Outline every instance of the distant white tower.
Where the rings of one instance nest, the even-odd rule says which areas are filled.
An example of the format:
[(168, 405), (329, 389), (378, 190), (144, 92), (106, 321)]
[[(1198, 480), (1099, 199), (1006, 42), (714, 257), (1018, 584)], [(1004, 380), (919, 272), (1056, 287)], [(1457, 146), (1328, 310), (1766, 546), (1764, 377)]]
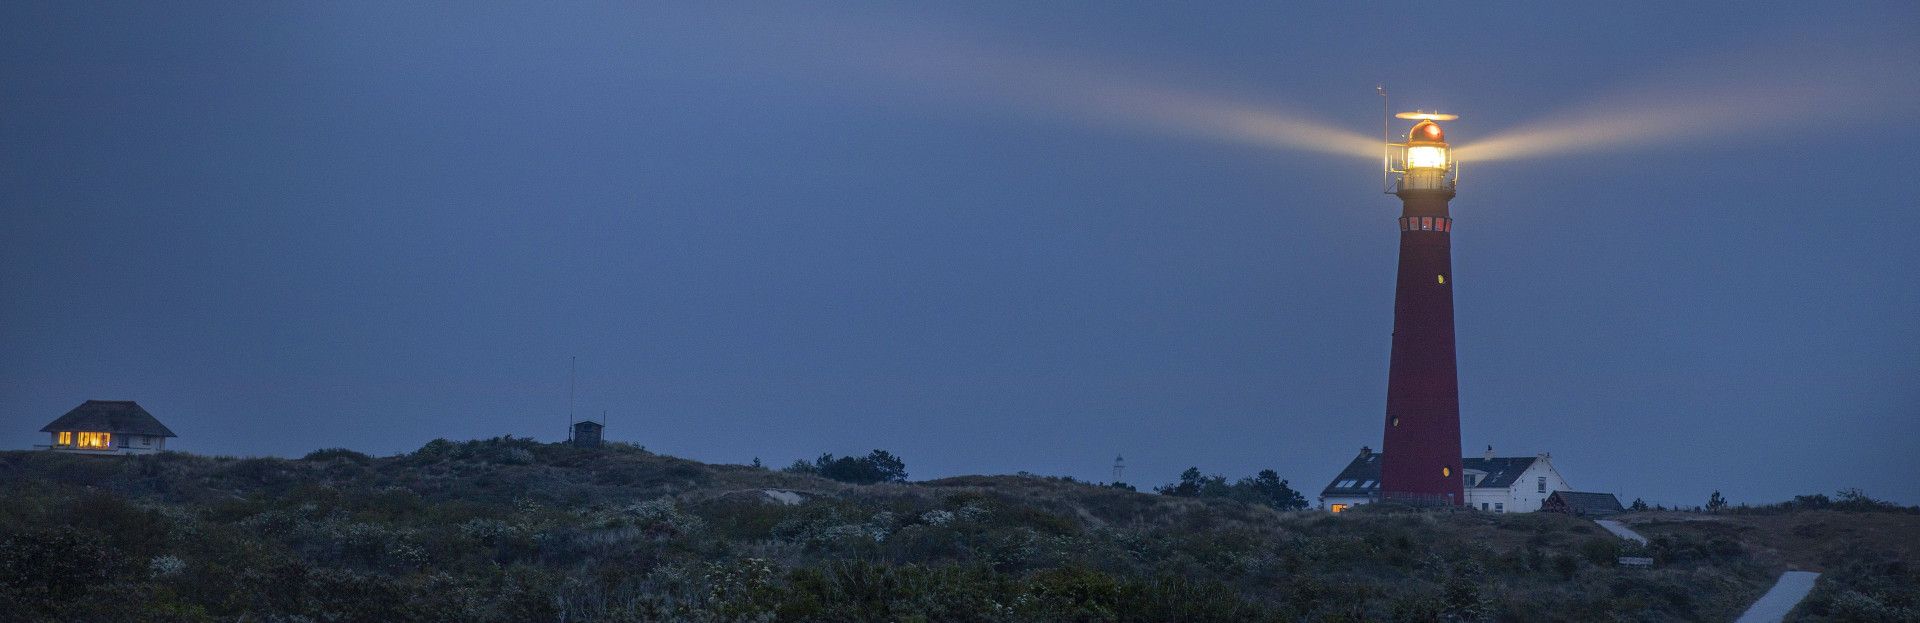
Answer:
[(1112, 468), (1112, 474), (1113, 482), (1123, 482), (1123, 475), (1125, 467), (1124, 460), (1122, 456), (1117, 455)]

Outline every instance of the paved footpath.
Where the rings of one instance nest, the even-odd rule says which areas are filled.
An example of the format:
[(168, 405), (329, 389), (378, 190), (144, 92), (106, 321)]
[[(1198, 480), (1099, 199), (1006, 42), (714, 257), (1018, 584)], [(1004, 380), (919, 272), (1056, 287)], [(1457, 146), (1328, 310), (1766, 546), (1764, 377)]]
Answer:
[(1801, 571), (1786, 571), (1773, 587), (1757, 601), (1738, 619), (1735, 623), (1776, 623), (1782, 620), (1813, 588), (1820, 573)]
[(1648, 542), (1646, 538), (1617, 521), (1616, 520), (1596, 520), (1597, 524), (1620, 538), (1635, 541), (1645, 546)]
[[(1778, 623), (1811, 592), (1819, 575), (1815, 572), (1799, 571), (1787, 571), (1778, 580), (1774, 586), (1757, 601), (1738, 619), (1735, 623)], [(1597, 524), (1620, 538), (1635, 541), (1643, 545), (1649, 543), (1646, 538), (1617, 521), (1611, 520), (1596, 520)]]

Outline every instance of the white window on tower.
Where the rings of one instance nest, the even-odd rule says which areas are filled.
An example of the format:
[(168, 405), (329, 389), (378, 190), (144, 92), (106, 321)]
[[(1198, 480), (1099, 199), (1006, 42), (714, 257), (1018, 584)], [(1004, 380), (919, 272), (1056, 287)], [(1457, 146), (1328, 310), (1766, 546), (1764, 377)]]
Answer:
[(1537, 478), (1537, 492), (1542, 493), (1546, 493), (1547, 489), (1546, 478), (1543, 476)]

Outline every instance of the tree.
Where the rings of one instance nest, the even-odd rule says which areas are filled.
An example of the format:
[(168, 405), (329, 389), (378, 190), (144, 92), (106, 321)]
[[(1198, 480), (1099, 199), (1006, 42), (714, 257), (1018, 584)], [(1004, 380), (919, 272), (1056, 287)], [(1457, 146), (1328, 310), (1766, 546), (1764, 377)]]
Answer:
[(1215, 490), (1225, 486), (1225, 480), (1223, 476), (1206, 476), (1196, 467), (1191, 467), (1182, 472), (1179, 483), (1160, 486), (1155, 489), (1159, 494), (1181, 497), (1201, 497), (1211, 489)]
[(1235, 484), (1236, 497), (1252, 503), (1264, 504), (1277, 510), (1299, 510), (1307, 508), (1308, 503), (1301, 493), (1290, 488), (1288, 481), (1279, 478), (1274, 470), (1269, 469), (1260, 471), (1254, 478), (1243, 479)]
[(1630, 511), (1641, 512), (1649, 510), (1649, 506), (1641, 498), (1635, 498), (1629, 508)]
[(1303, 495), (1290, 487), (1288, 481), (1279, 478), (1274, 470), (1263, 470), (1254, 477), (1241, 479), (1230, 484), (1223, 475), (1205, 475), (1195, 467), (1190, 467), (1181, 474), (1179, 482), (1161, 486), (1154, 489), (1160, 494), (1181, 497), (1215, 497), (1232, 499), (1251, 504), (1261, 504), (1280, 510), (1297, 510), (1306, 508), (1308, 504)]
[(1717, 489), (1711, 495), (1707, 503), (1706, 508), (1709, 512), (1719, 512), (1728, 506), (1728, 502)]
[[(875, 449), (868, 456), (856, 458), (852, 456), (836, 457), (830, 453), (821, 454), (809, 468), (811, 472), (830, 479), (857, 484), (871, 484), (881, 482), (904, 482), (907, 477), (904, 461), (887, 451)], [(796, 471), (794, 467), (788, 471)]]

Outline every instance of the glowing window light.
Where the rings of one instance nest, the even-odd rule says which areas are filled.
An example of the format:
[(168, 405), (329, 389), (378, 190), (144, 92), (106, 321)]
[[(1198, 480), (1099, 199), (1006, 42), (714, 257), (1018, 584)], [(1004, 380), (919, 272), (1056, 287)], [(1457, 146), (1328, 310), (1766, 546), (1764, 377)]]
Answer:
[(73, 434), (69, 431), (58, 432), (58, 445), (72, 445), (73, 441)]
[(111, 437), (110, 433), (100, 432), (80, 432), (77, 436), (77, 443), (74, 445), (79, 448), (94, 449), (107, 449), (110, 445)]
[(1436, 275), (1437, 283), (1443, 285), (1447, 282), (1444, 275)]
[(1447, 164), (1447, 152), (1445, 147), (1433, 146), (1411, 146), (1406, 149), (1406, 167), (1411, 168), (1429, 168), (1444, 169)]
[(1443, 465), (1442, 471), (1443, 477), (1451, 477), (1451, 471), (1450, 467), (1444, 467)]
[(1330, 506), (1331, 512), (1336, 513), (1340, 513), (1347, 509), (1348, 505), (1344, 504), (1334, 504)]

